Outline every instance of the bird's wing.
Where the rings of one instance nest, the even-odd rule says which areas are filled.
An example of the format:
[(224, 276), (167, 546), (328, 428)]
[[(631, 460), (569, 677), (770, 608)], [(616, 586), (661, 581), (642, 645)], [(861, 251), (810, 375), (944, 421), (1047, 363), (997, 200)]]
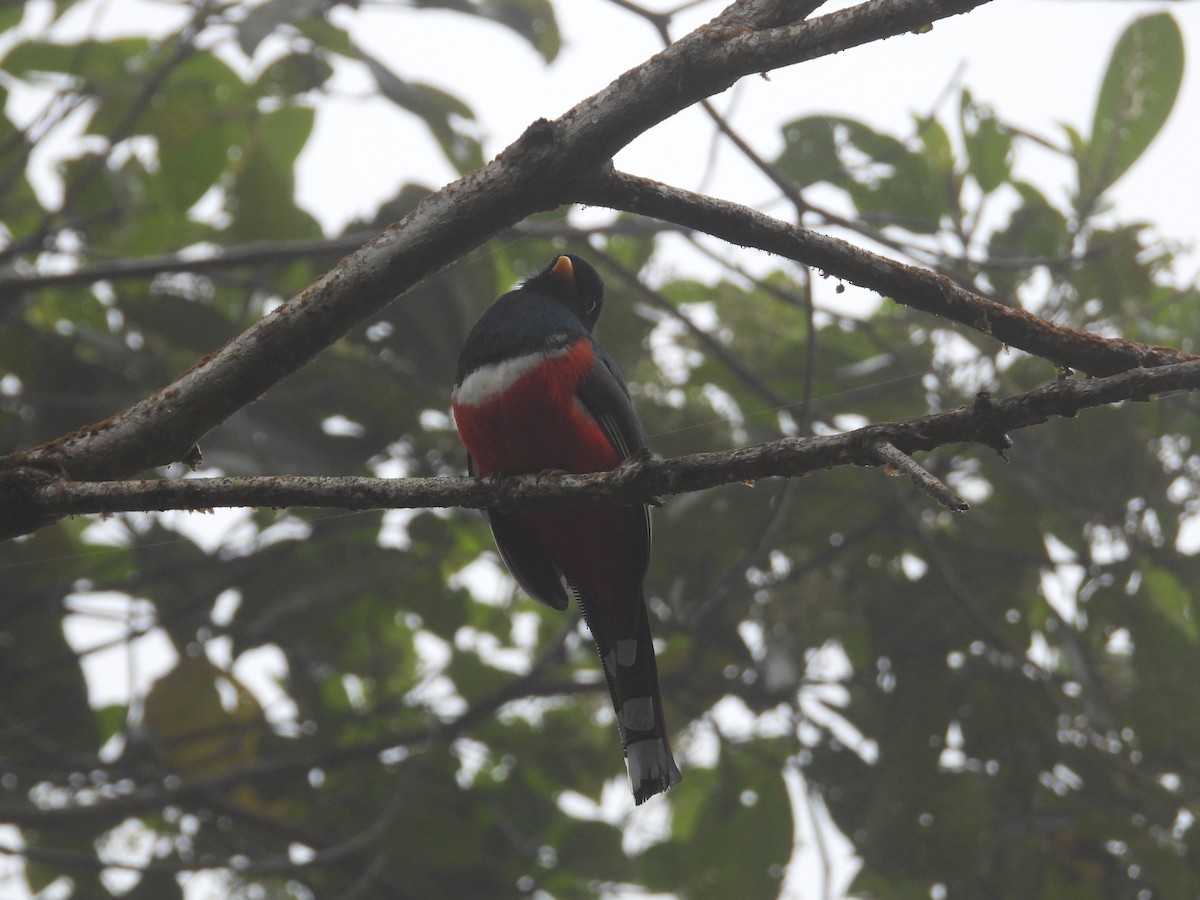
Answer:
[[(596, 421), (622, 457), (626, 459), (649, 444), (644, 428), (634, 409), (625, 383), (616, 364), (602, 348), (596, 345), (594, 362), (589, 374), (576, 390), (576, 395), (582, 405)], [(641, 509), (645, 532), (645, 547), (642, 569), (643, 574), (648, 563), (652, 536), (649, 509), (643, 505)]]
[[(672, 756), (664, 718), (648, 612), (640, 585), (650, 558), (651, 530), (648, 506), (627, 509), (630, 530), (635, 528), (639, 513), (645, 538), (633, 546), (640, 557), (633, 560), (639, 584), (636, 593), (628, 594), (617, 604), (596, 603), (594, 597), (580, 596), (581, 607), (598, 648), (626, 753), (631, 786), (637, 804), (681, 781), (682, 776)], [(647, 435), (633, 408), (624, 380), (612, 359), (598, 347), (592, 370), (575, 392), (580, 403), (596, 421), (624, 459), (648, 445)]]
[[(533, 527), (519, 514), (491, 508), (486, 512), (500, 555), (511, 573), (527, 593), (550, 608), (565, 610), (574, 590), (548, 553)], [(576, 391), (579, 402), (598, 424), (623, 459), (647, 445), (647, 438), (616, 365), (602, 348), (597, 345), (594, 366)], [(645, 536), (640, 560), (635, 561), (642, 576), (648, 564), (651, 541), (651, 526), (648, 508), (641, 506), (641, 517)], [(468, 454), (468, 473), (476, 474), (473, 460)]]
[(602, 348), (595, 346), (595, 358), (591, 371), (576, 391), (578, 399), (601, 427), (623, 458), (627, 458), (640, 449), (648, 445), (648, 440), (644, 429), (634, 410), (627, 388), (616, 364)]
[[(496, 509), (484, 510), (490, 525), (499, 552), (509, 571), (527, 593), (540, 602), (559, 611), (566, 610), (569, 604), (570, 588), (561, 572), (550, 558), (541, 541), (529, 523), (517, 515)], [(476, 475), (474, 462), (468, 453), (468, 474)]]

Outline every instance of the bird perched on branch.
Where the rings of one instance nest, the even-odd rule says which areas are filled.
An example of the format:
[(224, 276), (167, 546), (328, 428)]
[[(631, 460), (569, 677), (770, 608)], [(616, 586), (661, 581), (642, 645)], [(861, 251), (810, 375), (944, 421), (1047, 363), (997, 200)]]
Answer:
[[(585, 473), (611, 470), (648, 443), (617, 365), (591, 335), (603, 306), (603, 283), (593, 267), (576, 255), (559, 255), (545, 269), (496, 301), (473, 327), (460, 354), (453, 398), (455, 419), (472, 474), (495, 476), (551, 471)], [(569, 592), (576, 596), (598, 649), (617, 718), (635, 800), (639, 804), (682, 780), (666, 735), (655, 660), (642, 584), (648, 564), (651, 538), (648, 508), (641, 506), (486, 511), (501, 556), (514, 577), (531, 596), (554, 609), (566, 610)]]

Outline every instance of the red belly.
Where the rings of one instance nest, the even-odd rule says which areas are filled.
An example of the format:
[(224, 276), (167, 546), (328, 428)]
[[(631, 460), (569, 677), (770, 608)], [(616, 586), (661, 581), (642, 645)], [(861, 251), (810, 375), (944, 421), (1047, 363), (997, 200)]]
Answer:
[[(555, 357), (522, 377), (503, 394), (476, 406), (454, 406), (456, 422), (463, 444), (472, 457), (479, 475), (534, 473), (549, 470), (582, 473), (612, 470), (623, 458), (592, 416), (575, 399), (575, 389), (594, 363), (591, 342), (581, 339), (565, 354)], [(582, 593), (595, 599), (606, 619), (615, 614), (624, 599), (638, 596), (644, 572), (647, 540), (643, 511), (638, 507), (523, 509), (520, 514), (534, 527), (551, 558)]]
[(580, 340), (566, 353), (550, 359), (515, 382), (506, 392), (479, 405), (454, 407), (456, 422), (463, 444), (471, 455), (480, 475), (531, 473), (552, 470), (580, 473), (611, 470), (621, 462), (621, 457), (598, 424), (575, 399), (575, 390), (593, 364), (591, 341)]

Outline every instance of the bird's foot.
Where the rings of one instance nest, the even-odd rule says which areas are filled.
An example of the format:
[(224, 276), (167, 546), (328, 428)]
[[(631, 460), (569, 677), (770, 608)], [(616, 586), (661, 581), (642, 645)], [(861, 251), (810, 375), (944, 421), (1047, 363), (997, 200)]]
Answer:
[[(654, 460), (654, 454), (646, 447), (641, 447), (620, 463), (615, 471), (619, 473), (618, 484), (624, 485), (636, 481), (644, 470), (644, 466)], [(663, 499), (656, 497), (650, 497), (645, 500), (646, 505), (657, 507), (663, 506)]]

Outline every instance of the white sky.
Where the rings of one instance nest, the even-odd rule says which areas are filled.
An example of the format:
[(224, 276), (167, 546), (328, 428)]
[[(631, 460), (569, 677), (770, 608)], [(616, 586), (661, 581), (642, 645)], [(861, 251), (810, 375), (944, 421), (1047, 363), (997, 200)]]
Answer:
[[(913, 113), (925, 113), (957, 74), (978, 100), (994, 104), (1001, 115), (1058, 141), (1060, 121), (1087, 131), (1107, 58), (1122, 29), (1139, 14), (1168, 7), (1182, 26), (1190, 59), (1200, 58), (1200, 4), (1070, 0), (999, 0), (970, 14), (936, 23), (930, 34), (899, 37), (772, 73), (769, 81), (751, 77), (715, 100), (720, 110), (733, 110), (733, 122), (768, 159), (781, 149), (780, 123), (806, 114), (831, 113), (860, 118), (882, 129), (906, 133)], [(359, 39), (403, 75), (427, 80), (463, 96), (476, 111), (490, 154), (509, 144), (536, 116), (554, 118), (660, 48), (658, 39), (648, 25), (603, 0), (576, 0), (557, 4), (565, 51), (548, 71), (525, 42), (501, 29), (446, 13), (389, 11), (371, 6), (356, 17), (366, 25)], [(342, 103), (321, 114), (317, 139), (301, 159), (301, 197), (333, 224), (372, 210), (375, 198), (389, 196), (402, 180), (417, 172), (435, 184), (452, 176), (419, 123), (394, 114), (385, 100)], [(1177, 203), (1179, 196), (1200, 197), (1194, 150), (1200, 125), (1200, 68), (1189, 69), (1173, 115), (1154, 146), (1118, 185), (1113, 197), (1126, 215), (1159, 223), (1163, 232), (1191, 242), (1200, 238), (1200, 225), (1194, 205)], [(620, 168), (685, 187), (696, 187), (707, 170), (710, 128), (702, 111), (685, 111), (634, 142), (615, 160)], [(712, 192), (753, 206), (772, 200), (778, 193), (726, 144)], [(1064, 182), (1069, 171), (1064, 164), (1046, 174), (1047, 155), (1033, 154), (1041, 183)], [(370, 84), (348, 75), (341, 83), (349, 93), (362, 96)], [(690, 22), (701, 22), (725, 4), (707, 3), (692, 12)], [(956, 94), (946, 112), (956, 111)]]
[[(957, 74), (979, 101), (992, 103), (1003, 117), (1060, 142), (1059, 121), (1086, 132), (1107, 58), (1122, 29), (1139, 14), (1169, 8), (1183, 29), (1191, 65), (1171, 119), (1156, 143), (1111, 193), (1122, 218), (1156, 222), (1161, 232), (1196, 247), (1200, 242), (1200, 181), (1195, 160), (1200, 137), (1200, 3), (1151, 3), (1120, 0), (998, 0), (969, 15), (937, 23), (931, 34), (904, 36), (771, 74), (770, 81), (752, 77), (715, 100), (746, 137), (769, 159), (781, 149), (780, 123), (805, 115), (827, 113), (859, 118), (883, 130), (907, 134), (913, 113), (925, 113)], [(651, 27), (603, 0), (560, 0), (556, 5), (564, 38), (564, 53), (548, 70), (529, 46), (504, 29), (459, 15), (366, 3), (361, 11), (338, 10), (339, 22), (356, 21), (355, 37), (403, 76), (436, 84), (465, 99), (475, 110), (489, 157), (515, 139), (535, 117), (554, 118), (660, 48)], [(373, 86), (363, 72), (346, 68), (334, 82), (336, 101), (322, 104), (315, 137), (300, 159), (299, 200), (332, 231), (356, 216), (369, 215), (405, 181), (418, 180), (437, 187), (454, 176), (420, 122), (370, 94)], [(689, 188), (699, 188), (708, 168), (711, 129), (701, 112), (686, 111), (642, 137), (617, 157), (619, 168)], [(89, 0), (70, 14), (73, 27), (109, 35), (143, 31), (152, 22), (168, 28), (180, 18), (180, 4), (140, 0)], [(771, 211), (776, 191), (725, 145), (709, 192)], [(796, 866), (788, 880), (790, 898), (819, 897), (810, 822), (802, 821)], [(88, 670), (101, 702), (118, 702), (128, 689), (128, 666), (116, 660)], [(1044, 188), (1057, 184), (1069, 190), (1069, 169), (1043, 153), (1027, 154), (1024, 173)], [(172, 657), (150, 636), (137, 671), (143, 680), (165, 671)], [(853, 869), (844, 841), (835, 852), (834, 886), (840, 891)], [(677, 25), (674, 35), (712, 16), (724, 3), (702, 4)], [(77, 648), (112, 637), (104, 628), (81, 634), (78, 618), (69, 635)], [(662, 273), (691, 273), (695, 257), (663, 255)], [(49, 190), (55, 147), (38, 156), (41, 189)], [(239, 665), (239, 674), (250, 680), (271, 670), (270, 659), (256, 666)], [(189, 893), (198, 897), (215, 886), (201, 879)], [(956, 90), (944, 108), (952, 115), (958, 103)], [(0, 891), (10, 893), (0, 859)], [(646, 1), (646, 5), (668, 9), (678, 3)], [(269, 689), (269, 677), (256, 690), (262, 698)]]

